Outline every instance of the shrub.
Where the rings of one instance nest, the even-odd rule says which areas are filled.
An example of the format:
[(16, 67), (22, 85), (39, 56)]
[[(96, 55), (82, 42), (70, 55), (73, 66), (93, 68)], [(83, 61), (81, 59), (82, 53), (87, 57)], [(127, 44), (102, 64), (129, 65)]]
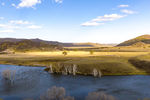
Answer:
[(92, 51), (91, 49), (90, 54), (93, 55), (94, 53), (93, 49)]
[(63, 51), (62, 54), (65, 56), (68, 54), (67, 51)]

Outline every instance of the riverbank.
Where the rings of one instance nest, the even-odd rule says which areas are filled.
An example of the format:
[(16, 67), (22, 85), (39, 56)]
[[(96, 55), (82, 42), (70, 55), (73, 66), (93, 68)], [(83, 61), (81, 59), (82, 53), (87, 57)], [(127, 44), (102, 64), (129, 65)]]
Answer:
[[(92, 75), (96, 76), (107, 75), (150, 75), (150, 71), (147, 70), (149, 67), (148, 63), (146, 67), (147, 68), (140, 68), (144, 63), (140, 63), (141, 65), (137, 64), (143, 59), (138, 59), (143, 57), (147, 64), (146, 56), (148, 60), (149, 52), (94, 52), (92, 55), (90, 52), (80, 51), (71, 51), (67, 52), (67, 54), (65, 57), (62, 53), (62, 51), (57, 51), (59, 52), (34, 52), (22, 53), (8, 54), (4, 54), (0, 55), (0, 64), (18, 65), (29, 66), (39, 66), (48, 67), (45, 69), (51, 73), (63, 74), (67, 75), (68, 74)], [(133, 64), (133, 59), (136, 60)]]

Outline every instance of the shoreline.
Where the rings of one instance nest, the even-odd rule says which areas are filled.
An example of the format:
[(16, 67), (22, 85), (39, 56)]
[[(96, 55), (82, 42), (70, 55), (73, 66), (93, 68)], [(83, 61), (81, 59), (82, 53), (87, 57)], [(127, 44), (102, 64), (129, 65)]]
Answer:
[[(102, 78), (103, 76), (137, 76), (137, 75), (142, 75), (142, 76), (145, 76), (146, 75), (146, 76), (150, 76), (150, 73), (144, 73), (144, 72), (142, 73), (142, 72), (139, 72), (139, 73), (126, 73), (126, 74), (125, 73), (115, 73), (115, 74), (109, 74), (109, 73), (102, 75)], [(17, 65), (17, 64), (16, 65), (12, 65), (12, 64), (2, 64), (0, 63), (0, 65), (4, 65), (5, 66), (5, 65), (20, 66), (20, 67), (35, 67), (35, 68), (38, 68), (38, 67), (45, 68), (43, 71), (45, 71), (46, 68), (48, 68), (46, 66), (34, 66), (34, 65)], [(76, 75), (73, 75), (73, 76), (76, 76), (77, 75), (77, 76), (80, 75), (80, 76), (93, 76), (93, 75), (86, 75), (84, 73), (76, 73)], [(49, 73), (49, 74), (53, 74), (53, 75), (64, 75), (64, 74), (62, 74), (62, 72), (54, 72), (54, 73)], [(68, 74), (68, 75), (72, 75), (72, 74)], [(46, 71), (47, 73), (48, 71)], [(66, 76), (66, 75), (65, 76)]]
[[(90, 55), (84, 54), (88, 52), (81, 52), (72, 51), (72, 55), (63, 56), (62, 54), (60, 57), (60, 51), (59, 53), (51, 52), (49, 53), (45, 52), (35, 53), (37, 52), (29, 53), (20, 53), (5, 55), (0, 55), (0, 64), (3, 65), (15, 65), (19, 66), (38, 67), (45, 67), (46, 71), (48, 71), (51, 73), (62, 74), (62, 73), (67, 75), (74, 74), (88, 76), (94, 76), (98, 77), (105, 76), (119, 76), (126, 75), (124, 76), (131, 75), (150, 75), (149, 66), (149, 61), (147, 61), (146, 62), (145, 57), (150, 56), (149, 53), (150, 52), (137, 53), (136, 56), (134, 52), (132, 56), (132, 54), (130, 51), (130, 53), (110, 52), (108, 53), (110, 54), (114, 54), (111, 56), (105, 55), (109, 52), (105, 52), (100, 55), (92, 54), (94, 55)], [(144, 58), (144, 61), (138, 59), (142, 57)], [(143, 65), (147, 67), (142, 68)], [(75, 54), (75, 55), (74, 57), (73, 54), (74, 52)], [(140, 64), (140, 66), (136, 66)], [(76, 55), (77, 53), (79, 54), (77, 55)], [(120, 55), (121, 53), (121, 57)]]

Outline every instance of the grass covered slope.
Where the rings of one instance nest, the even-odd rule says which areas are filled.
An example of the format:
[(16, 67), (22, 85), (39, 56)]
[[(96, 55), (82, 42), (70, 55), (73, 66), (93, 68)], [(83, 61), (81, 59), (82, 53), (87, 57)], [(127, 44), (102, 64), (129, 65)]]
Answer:
[(119, 44), (119, 45), (116, 46), (131, 46), (138, 43), (138, 44), (141, 43), (145, 44), (144, 43), (146, 44), (150, 44), (150, 35), (144, 35), (137, 37), (133, 39), (129, 40)]
[(12, 42), (6, 41), (0, 42), (0, 51), (4, 51), (9, 49), (11, 51), (17, 51), (21, 52), (32, 51), (46, 51), (55, 50), (59, 50), (63, 48), (61, 46), (48, 43), (41, 41), (26, 40), (28, 39), (24, 40), (13, 41), (15, 42), (11, 41)]
[[(146, 55), (149, 53), (147, 52), (97, 52), (92, 55), (88, 52), (80, 51), (70, 51), (67, 56), (62, 55), (62, 54), (61, 50), (60, 52), (36, 52), (24, 53), (20, 53), (5, 55), (0, 55), (0, 64), (10, 64), (15, 65), (34, 66), (47, 66), (48, 71), (50, 70), (50, 66), (51, 66), (53, 71), (52, 73), (56, 73), (61, 74), (65, 72), (67, 69), (67, 74), (73, 74), (73, 68), (77, 69), (76, 70), (76, 74), (87, 75), (93, 75), (93, 72), (101, 73), (103, 75), (130, 75), (145, 74), (149, 74), (144, 70), (139, 68), (132, 63), (129, 62), (130, 59), (142, 55)], [(71, 70), (70, 72), (68, 71)]]

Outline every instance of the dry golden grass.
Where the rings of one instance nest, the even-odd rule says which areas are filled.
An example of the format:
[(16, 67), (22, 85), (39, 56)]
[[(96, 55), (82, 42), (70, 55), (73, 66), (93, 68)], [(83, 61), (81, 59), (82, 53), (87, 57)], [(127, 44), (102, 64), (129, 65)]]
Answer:
[[(136, 56), (149, 54), (149, 52), (94, 52), (93, 56), (92, 54), (91, 56), (90, 52), (86, 51), (68, 51), (68, 52), (67, 56), (70, 57), (81, 57), (96, 56), (119, 56), (128, 57), (132, 57)], [(62, 53), (62, 51), (57, 51), (55, 52), (35, 52), (21, 53), (15, 55), (16, 57), (21, 55), (24, 56), (51, 56), (49, 57), (57, 56), (55, 57), (60, 56), (64, 56)]]

